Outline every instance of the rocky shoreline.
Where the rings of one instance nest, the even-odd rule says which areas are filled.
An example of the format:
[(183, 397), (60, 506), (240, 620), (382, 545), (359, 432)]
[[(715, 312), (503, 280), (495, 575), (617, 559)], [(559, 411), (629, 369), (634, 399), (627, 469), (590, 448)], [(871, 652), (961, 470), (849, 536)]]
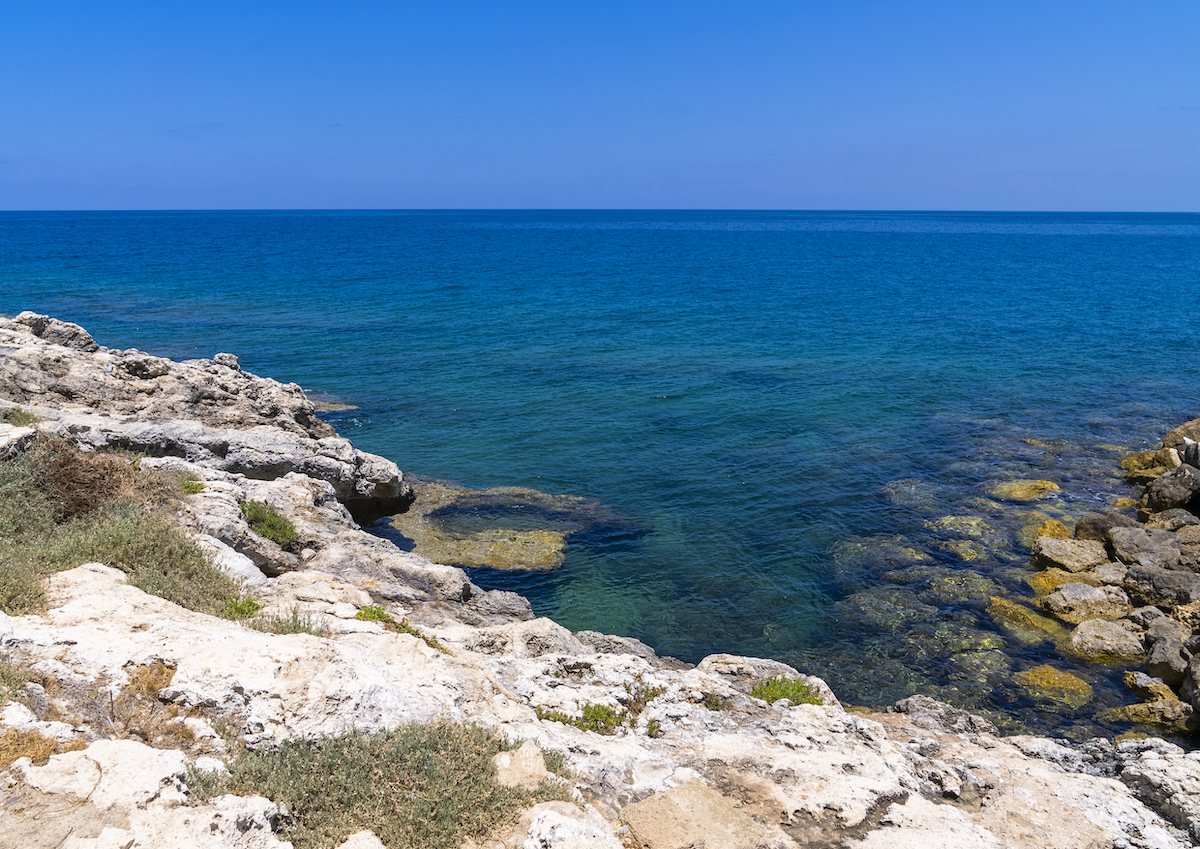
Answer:
[[(359, 451), (320, 420), (301, 388), (246, 374), (232, 354), (178, 363), (137, 351), (102, 348), (77, 325), (27, 313), (0, 320), (0, 416), (19, 408), (37, 422), (0, 425), (0, 456), (9, 457), (50, 434), (82, 447), (138, 452), (141, 467), (185, 473), (198, 484), (179, 504), (177, 520), (226, 572), (239, 578), (269, 616), (303, 615), (322, 634), (271, 634), (184, 608), (135, 588), (113, 564), (91, 563), (48, 576), (46, 609), (21, 616), (0, 614), (0, 657), (38, 676), (0, 710), (1, 731), (52, 741), (43, 757), (22, 756), (3, 766), (7, 802), (0, 810), (0, 845), (29, 847), (282, 846), (275, 830), (286, 816), (275, 799), (226, 795), (204, 802), (188, 783), (198, 767), (221, 772), (237, 746), (268, 749), (282, 742), (444, 720), (471, 722), (532, 744), (518, 750), (526, 774), (512, 781), (548, 776), (544, 752), (563, 753), (559, 774), (574, 801), (539, 804), (486, 847), (925, 847), (1183, 847), (1200, 839), (1200, 757), (1155, 737), (1070, 744), (1033, 736), (1001, 737), (989, 722), (918, 694), (870, 715), (844, 709), (824, 682), (775, 661), (715, 654), (693, 666), (662, 657), (635, 639), (567, 629), (534, 615), (520, 595), (477, 588), (459, 568), (442, 565), (363, 528), (379, 517), (403, 512), (414, 501), (412, 482), (389, 460)], [(1075, 626), (1066, 645), (1097, 657), (1146, 662), (1139, 686), (1156, 721), (1186, 723), (1200, 691), (1200, 661), (1191, 660), (1200, 605), (1200, 521), (1195, 514), (1200, 475), (1190, 443), (1200, 431), (1197, 421), (1169, 434), (1162, 450), (1127, 458), (1126, 468), (1147, 486), (1140, 522), (1118, 513), (1088, 515), (1072, 531), (1048, 525), (1034, 546), (1044, 610)], [(297, 538), (284, 547), (255, 532), (240, 507), (250, 501), (269, 505), (292, 522)], [(804, 680), (822, 704), (768, 702), (751, 694), (763, 678)], [(115, 704), (145, 682), (142, 706), (159, 719), (156, 732), (117, 719)], [(572, 725), (592, 705), (621, 713), (625, 721), (605, 734)], [(416, 625), (408, 634), (387, 628), (369, 609)], [(377, 836), (359, 833), (344, 846), (378, 846)]]

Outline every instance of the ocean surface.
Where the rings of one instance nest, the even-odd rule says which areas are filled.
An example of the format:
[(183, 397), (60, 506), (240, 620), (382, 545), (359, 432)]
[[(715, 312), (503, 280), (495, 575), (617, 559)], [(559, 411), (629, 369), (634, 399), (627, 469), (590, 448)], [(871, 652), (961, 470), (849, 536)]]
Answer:
[[(572, 537), (562, 569), (536, 574), (472, 570), (476, 583), (523, 592), (536, 610), (568, 626), (636, 636), (661, 652), (694, 662), (712, 651), (769, 656), (825, 677), (847, 703), (878, 706), (919, 691), (986, 713), (1004, 726), (1076, 735), (1121, 730), (1094, 719), (1103, 708), (1134, 700), (1120, 688), (1121, 668), (1087, 664), (1003, 625), (988, 611), (991, 596), (1029, 599), (1028, 528), (1048, 516), (1068, 521), (1130, 493), (1115, 468), (1122, 451), (1149, 447), (1170, 427), (1200, 415), (1200, 215), (835, 212), (356, 212), (0, 213), (0, 314), (30, 309), (80, 323), (102, 344), (183, 359), (234, 351), (246, 369), (358, 407), (329, 415), (341, 434), (413, 472), (473, 486), (518, 485), (597, 498), (624, 521)], [(1095, 687), (1093, 700), (1078, 710), (1016, 684), (1012, 675), (1045, 662), (1074, 673)], [(1062, 489), (1035, 504), (1006, 502), (987, 495), (996, 483), (1015, 478), (1053, 479)]]

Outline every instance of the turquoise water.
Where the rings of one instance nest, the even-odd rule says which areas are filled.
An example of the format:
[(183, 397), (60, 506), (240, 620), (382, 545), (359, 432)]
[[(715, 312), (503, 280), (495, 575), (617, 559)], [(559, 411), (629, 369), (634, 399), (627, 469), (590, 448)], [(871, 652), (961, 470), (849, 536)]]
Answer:
[[(1196, 317), (1200, 295), (1200, 216), (1140, 214), (625, 212), (453, 212), (0, 213), (0, 313), (29, 309), (80, 322), (102, 343), (183, 358), (235, 351), (246, 368), (359, 406), (332, 418), (341, 433), (405, 469), (474, 486), (518, 485), (595, 497), (629, 521), (575, 537), (561, 571), (531, 575), (473, 572), (477, 584), (520, 590), (544, 613), (569, 626), (629, 634), (688, 661), (717, 650), (777, 657), (825, 676), (847, 701), (880, 705), (920, 688), (976, 708), (1014, 712), (1060, 728), (1089, 723), (1097, 705), (1120, 702), (1119, 671), (1065, 660), (1050, 643), (1019, 644), (992, 620), (983, 598), (946, 595), (944, 578), (983, 576), (990, 591), (1029, 596), (1018, 529), (1028, 519), (984, 496), (991, 482), (1012, 477), (1050, 477), (1063, 491), (1037, 507), (1066, 519), (1128, 493), (1115, 474), (1116, 446), (1139, 449), (1200, 410)], [(1008, 683), (1012, 672), (1050, 660), (1095, 682), (1098, 700), (1079, 714), (1030, 699)], [(950, 545), (956, 535), (924, 524), (948, 513), (982, 517), (991, 524), (970, 561)], [(897, 545), (922, 552), (925, 570), (910, 571)]]

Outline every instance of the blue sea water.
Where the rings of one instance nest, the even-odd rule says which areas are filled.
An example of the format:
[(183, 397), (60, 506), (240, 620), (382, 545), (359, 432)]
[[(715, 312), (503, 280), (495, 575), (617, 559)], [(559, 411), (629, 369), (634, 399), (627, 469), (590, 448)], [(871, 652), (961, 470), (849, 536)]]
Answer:
[[(356, 212), (0, 213), (0, 314), (30, 309), (80, 323), (102, 344), (187, 359), (234, 351), (246, 368), (358, 406), (331, 418), (341, 433), (409, 471), (474, 486), (518, 485), (597, 498), (629, 523), (572, 539), (563, 568), (550, 574), (472, 573), (478, 584), (522, 591), (541, 613), (569, 626), (632, 635), (690, 662), (716, 650), (775, 657), (826, 677), (847, 702), (881, 705), (920, 689), (973, 708), (1059, 729), (1092, 729), (1097, 709), (1122, 702), (1118, 669), (1088, 665), (1065, 656), (1049, 641), (1018, 639), (988, 612), (989, 595), (1032, 596), (1021, 529), (1036, 511), (1068, 520), (1129, 493), (1114, 469), (1121, 449), (1141, 449), (1200, 410), (1197, 308), (1200, 303), (1200, 215), (820, 212)], [(1011, 684), (1011, 673), (1047, 661), (1074, 672), (1098, 688), (1089, 708), (1074, 713)], [(994, 482), (1014, 478), (1048, 478), (1063, 489), (1036, 505), (1011, 505), (986, 496)], [(969, 534), (935, 520), (948, 515), (983, 519)]]

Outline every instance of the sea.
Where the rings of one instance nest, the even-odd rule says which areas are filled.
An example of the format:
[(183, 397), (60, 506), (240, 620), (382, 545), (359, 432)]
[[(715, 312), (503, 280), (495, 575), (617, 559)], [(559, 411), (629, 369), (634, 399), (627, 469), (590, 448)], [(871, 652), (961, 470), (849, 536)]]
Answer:
[[(1167, 429), (1200, 415), (1200, 214), (1088, 213), (671, 211), (522, 211), (0, 212), (0, 314), (32, 310), (82, 324), (103, 345), (186, 359), (233, 351), (246, 369), (354, 408), (326, 414), (341, 434), (412, 473), (478, 487), (513, 485), (595, 498), (618, 519), (571, 536), (561, 569), (534, 573), (471, 569), (476, 584), (523, 593), (537, 612), (569, 627), (631, 636), (688, 663), (718, 652), (771, 657), (825, 678), (846, 704), (879, 707), (920, 692), (984, 714), (1003, 728), (1081, 737), (1127, 729), (1098, 717), (1135, 699), (1120, 683), (1125, 666), (1093, 664), (1068, 655), (1053, 635), (1022, 630), (996, 616), (993, 598), (1036, 604), (1029, 582), (1031, 529), (1049, 517), (1065, 522), (1135, 494), (1116, 467), (1122, 453), (1154, 446)], [(1021, 673), (1045, 664), (1070, 672), (1093, 689), (1086, 703), (1021, 683)], [(1051, 480), (1060, 488), (1032, 503), (994, 496), (997, 484), (1016, 479)]]

